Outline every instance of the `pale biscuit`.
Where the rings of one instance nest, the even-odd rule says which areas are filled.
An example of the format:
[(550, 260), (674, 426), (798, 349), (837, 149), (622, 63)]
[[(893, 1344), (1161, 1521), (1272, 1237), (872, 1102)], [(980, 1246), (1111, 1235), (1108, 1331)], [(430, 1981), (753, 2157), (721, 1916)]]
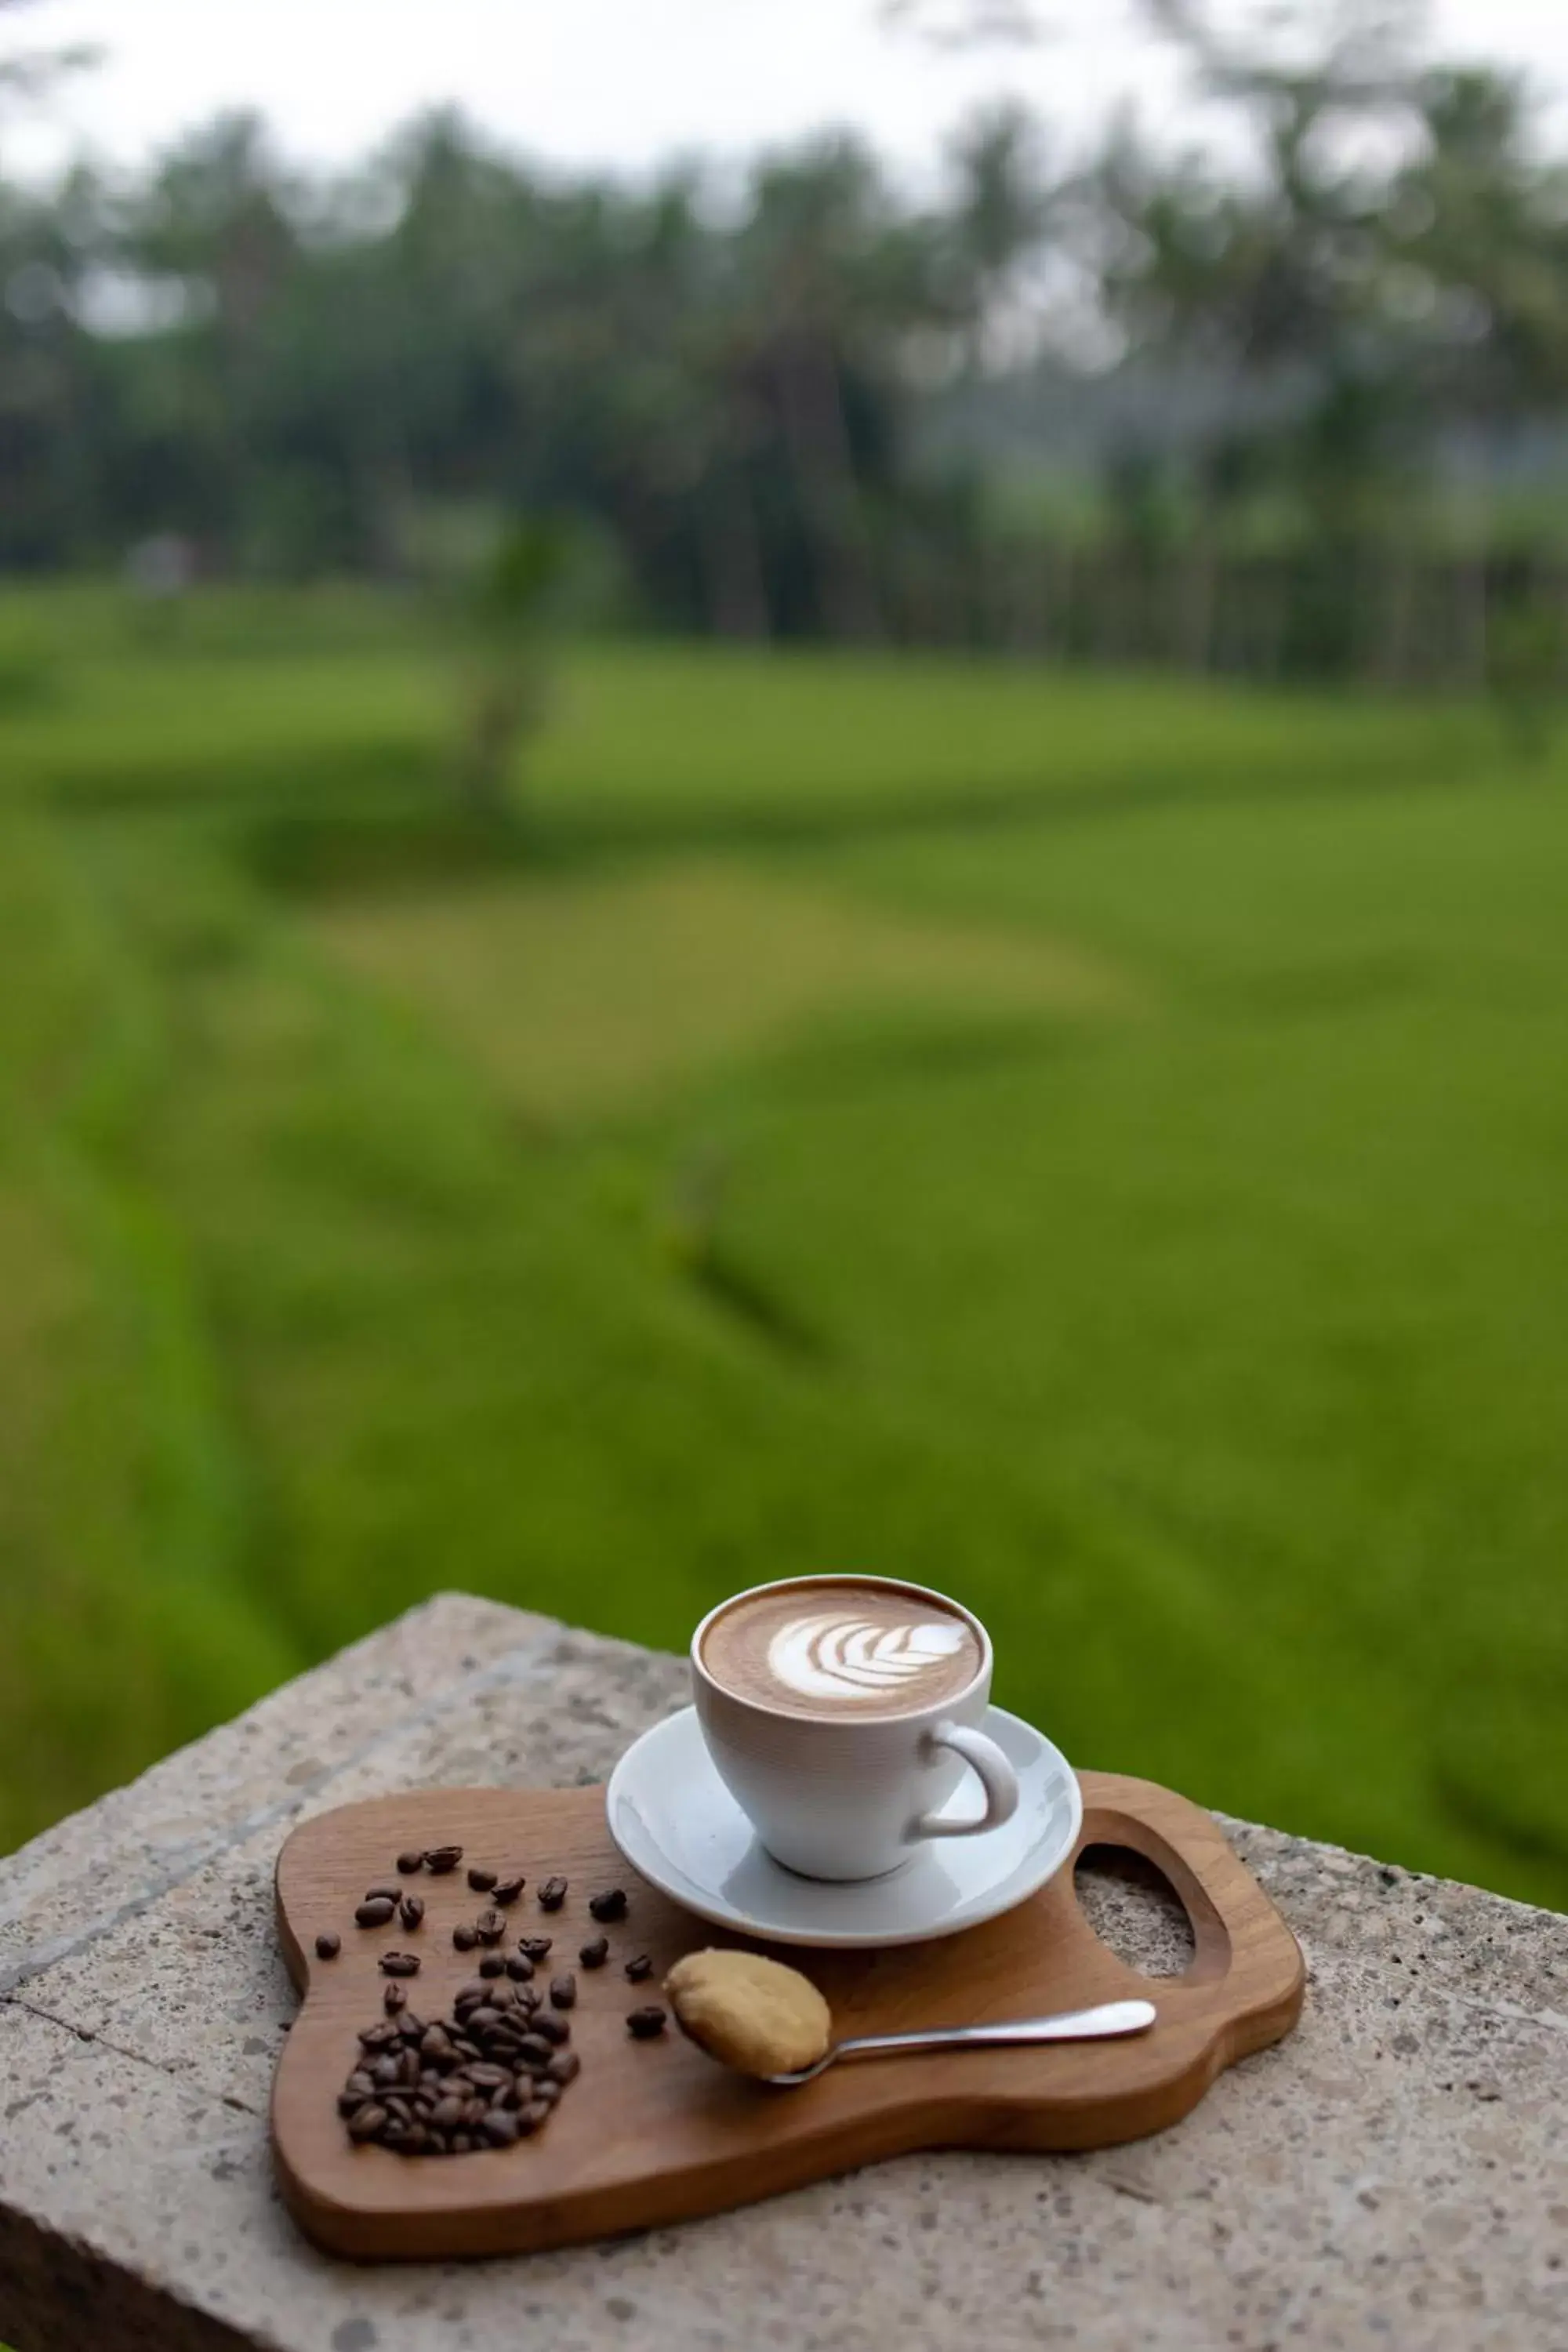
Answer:
[(812, 2064), (826, 2053), (831, 2040), (831, 2015), (826, 2002), (814, 1985), (795, 1969), (751, 1953), (708, 1948), (686, 1955), (668, 1971), (664, 1986), (678, 2022), (689, 2037), (716, 2058), (742, 2072), (763, 2077)]

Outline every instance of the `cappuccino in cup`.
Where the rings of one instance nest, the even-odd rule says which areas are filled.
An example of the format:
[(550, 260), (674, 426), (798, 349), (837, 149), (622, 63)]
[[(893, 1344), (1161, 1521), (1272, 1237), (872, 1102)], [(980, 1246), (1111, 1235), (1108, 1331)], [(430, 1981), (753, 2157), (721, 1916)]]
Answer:
[(716, 1682), (739, 1697), (802, 1717), (897, 1716), (957, 1697), (972, 1685), (984, 1664), (981, 1642), (966, 1618), (934, 1601), (883, 1581), (806, 1580), (742, 1595), (710, 1617), (701, 1643), (701, 1662)]
[[(720, 1776), (773, 1858), (803, 1875), (837, 1881), (873, 1877), (897, 1868), (929, 1840), (982, 1833), (1008, 1821), (1019, 1801), (1016, 1776), (998, 1745), (980, 1727), (989, 1703), (993, 1651), (983, 1625), (962, 1605), (925, 1588), (879, 1578), (799, 1578), (752, 1590), (720, 1605), (700, 1624), (690, 1648), (696, 1709), (706, 1744)], [(981, 1811), (954, 1819), (945, 1810), (968, 1769), (977, 1778), (984, 1801)]]

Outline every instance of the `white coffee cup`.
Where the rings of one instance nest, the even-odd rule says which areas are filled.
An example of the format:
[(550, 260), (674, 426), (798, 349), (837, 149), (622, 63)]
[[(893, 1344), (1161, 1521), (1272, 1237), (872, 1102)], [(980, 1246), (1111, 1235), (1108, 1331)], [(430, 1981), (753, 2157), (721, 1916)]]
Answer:
[[(883, 1875), (910, 1859), (925, 1841), (983, 1833), (1007, 1822), (1018, 1805), (1017, 1778), (998, 1744), (979, 1728), (988, 1707), (994, 1656), (989, 1635), (972, 1612), (941, 1593), (900, 1580), (858, 1576), (787, 1579), (736, 1595), (708, 1614), (693, 1635), (690, 1654), (696, 1712), (714, 1767), (773, 1858), (804, 1876), (852, 1881)], [(739, 1693), (716, 1680), (702, 1659), (703, 1639), (717, 1617), (744, 1601), (784, 1590), (849, 1584), (928, 1602), (965, 1622), (979, 1644), (980, 1666), (965, 1687), (926, 1706), (895, 1714), (826, 1716), (790, 1710)], [(969, 1767), (977, 1775), (984, 1802), (979, 1814), (952, 1819), (942, 1812)]]

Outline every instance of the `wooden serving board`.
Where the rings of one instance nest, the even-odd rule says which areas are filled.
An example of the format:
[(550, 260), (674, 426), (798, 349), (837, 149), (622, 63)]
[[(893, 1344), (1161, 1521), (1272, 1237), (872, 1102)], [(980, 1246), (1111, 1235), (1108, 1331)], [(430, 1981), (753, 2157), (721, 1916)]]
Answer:
[[(1158, 2002), (1158, 2023), (1132, 2041), (868, 2060), (842, 2066), (802, 2091), (774, 2091), (726, 2072), (670, 2029), (659, 2041), (632, 2041), (626, 2012), (660, 1996), (658, 1978), (681, 1952), (731, 1938), (680, 1909), (631, 1873), (608, 1837), (603, 1790), (421, 1791), (364, 1802), (310, 1821), (289, 1837), (277, 1865), (277, 1906), (283, 1951), (305, 2000), (279, 2066), (271, 2112), (276, 2161), (286, 2201), (307, 2234), (330, 2252), (368, 2261), (518, 2253), (710, 2213), (896, 2154), (943, 2147), (1064, 2151), (1117, 2143), (1161, 2129), (1190, 2112), (1222, 2069), (1287, 2034), (1300, 2013), (1305, 1970), (1294, 1937), (1205, 1811), (1162, 1787), (1113, 1774), (1087, 1773), (1081, 1844), (1128, 1848), (1163, 1872), (1190, 1914), (1196, 1950), (1186, 1974), (1151, 1985), (1099, 1942), (1078, 1905), (1070, 1866), (1010, 1914), (945, 1940), (878, 1952), (769, 1951), (797, 1963), (827, 1995), (839, 2035), (1041, 2014), (1144, 1993)], [(381, 1951), (417, 1948), (424, 1967), (407, 1987), (412, 2008), (427, 2020), (446, 2014), (478, 1957), (453, 1949), (451, 1928), (485, 1907), (464, 1874), (469, 1864), (528, 1872), (528, 1889), (510, 1912), (505, 1949), (532, 1932), (553, 1937), (549, 1964), (576, 1969), (580, 1996), (571, 2021), (583, 2068), (545, 2131), (512, 2148), (431, 2160), (351, 2144), (335, 2105), (362, 2029), (382, 2015)], [(455, 1875), (410, 1880), (429, 1906), (420, 1931), (356, 1928), (353, 1913), (371, 1884), (394, 1881), (399, 1852), (448, 1843), (466, 1849)], [(628, 1918), (609, 1927), (610, 1965), (592, 1974), (577, 1969), (577, 1946), (600, 1930), (587, 1915), (589, 1895), (617, 1885), (629, 1891)], [(571, 1882), (564, 1909), (542, 1914), (535, 1889), (555, 1872)], [(656, 1963), (653, 1980), (628, 1984), (622, 1963), (642, 1950)], [(325, 1929), (342, 1936), (342, 1957), (322, 1963), (313, 1941)]]

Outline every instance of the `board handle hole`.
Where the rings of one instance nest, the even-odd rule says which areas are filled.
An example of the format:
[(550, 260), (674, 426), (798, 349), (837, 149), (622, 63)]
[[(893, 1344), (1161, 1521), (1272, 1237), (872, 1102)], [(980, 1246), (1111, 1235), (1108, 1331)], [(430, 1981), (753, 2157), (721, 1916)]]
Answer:
[(1195, 1937), (1187, 1911), (1168, 1878), (1153, 1863), (1129, 1849), (1110, 1844), (1092, 1844), (1082, 1850), (1075, 1867), (1075, 1891), (1083, 1914), (1096, 1936), (1125, 1964), (1151, 1979), (1184, 1975), (1195, 1957)]

